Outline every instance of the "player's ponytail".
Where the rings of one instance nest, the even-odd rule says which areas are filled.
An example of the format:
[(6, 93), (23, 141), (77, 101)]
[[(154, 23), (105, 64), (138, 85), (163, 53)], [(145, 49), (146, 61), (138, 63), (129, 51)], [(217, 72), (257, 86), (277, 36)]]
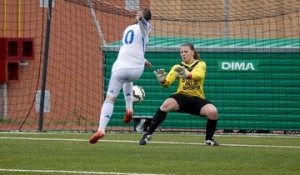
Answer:
[(151, 12), (148, 8), (144, 8), (142, 11), (144, 19), (147, 21), (151, 20), (151, 16), (152, 16)]
[(195, 49), (194, 51), (194, 59), (199, 60), (201, 60), (201, 57), (200, 59), (199, 54)]

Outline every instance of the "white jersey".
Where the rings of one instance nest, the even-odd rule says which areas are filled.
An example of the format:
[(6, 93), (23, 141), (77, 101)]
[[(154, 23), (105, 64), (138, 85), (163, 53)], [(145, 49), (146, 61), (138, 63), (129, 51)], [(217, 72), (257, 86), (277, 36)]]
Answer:
[(151, 24), (149, 23), (144, 19), (143, 19), (136, 24), (135, 24), (128, 26), (123, 33), (122, 41), (122, 45), (119, 51), (119, 53), (117, 59), (114, 64), (112, 70), (113, 71), (123, 68), (137, 68), (144, 67), (145, 59), (144, 55), (145, 53), (146, 45), (148, 42), (148, 36), (151, 29)]

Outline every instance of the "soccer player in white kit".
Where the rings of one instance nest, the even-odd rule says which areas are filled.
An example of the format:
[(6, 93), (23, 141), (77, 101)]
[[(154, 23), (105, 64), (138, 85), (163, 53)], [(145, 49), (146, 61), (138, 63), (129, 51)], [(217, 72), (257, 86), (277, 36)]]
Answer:
[(146, 45), (148, 41), (148, 36), (150, 32), (151, 28), (150, 20), (151, 18), (151, 11), (146, 8), (141, 11), (138, 11), (136, 15), (136, 23), (127, 27), (123, 33), (122, 41), (122, 45), (119, 51), (118, 57), (114, 63), (112, 68), (112, 72), (109, 83), (106, 95), (106, 98), (102, 106), (101, 112), (100, 116), (99, 127), (96, 133), (91, 137), (89, 141), (91, 144), (95, 144), (101, 138), (105, 136), (105, 130), (112, 115), (114, 107), (114, 103), (122, 87), (126, 104), (126, 113), (123, 120), (124, 123), (128, 123), (132, 120), (133, 112), (132, 90), (134, 81), (138, 80), (141, 76), (144, 70), (144, 65), (151, 67), (151, 63), (146, 60), (144, 56)]

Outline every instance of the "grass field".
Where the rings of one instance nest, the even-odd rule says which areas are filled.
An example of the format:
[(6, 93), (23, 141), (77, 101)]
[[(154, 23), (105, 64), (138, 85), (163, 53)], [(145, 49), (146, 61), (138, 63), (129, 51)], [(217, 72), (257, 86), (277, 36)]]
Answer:
[(59, 133), (55, 132), (43, 133), (22, 133), (14, 132), (12, 133), (0, 132), (0, 175), (19, 175), (23, 174), (30, 175), (46, 175), (51, 174), (64, 175), (77, 174), (96, 175), (100, 174), (121, 175), (141, 174), (142, 175), (161, 175), (165, 174), (188, 175), (300, 175), (300, 139), (299, 135), (288, 136), (284, 135), (216, 135), (215, 139), (223, 145), (217, 147), (206, 146), (202, 144), (204, 136), (201, 134), (197, 135), (192, 133), (186, 134), (155, 134), (151, 142), (144, 147), (137, 144), (142, 134), (124, 133), (108, 133), (101, 141), (94, 145), (88, 144), (88, 139), (93, 133)]

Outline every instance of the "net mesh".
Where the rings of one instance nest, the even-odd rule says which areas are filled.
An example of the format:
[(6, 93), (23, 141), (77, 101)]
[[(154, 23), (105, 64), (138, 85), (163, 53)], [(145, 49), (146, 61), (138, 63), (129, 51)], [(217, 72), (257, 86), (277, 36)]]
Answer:
[[(260, 130), (284, 130), (299, 131), (300, 127), (299, 114), (300, 88), (300, 0), (255, 0), (251, 1), (235, 0), (118, 0), (66, 0), (54, 1), (52, 10), (50, 39), (48, 56), (45, 57), (45, 43), (48, 12), (48, 1), (44, 0), (9, 1), (5, 0), (0, 2), (1, 38), (13, 39), (28, 38), (34, 39), (34, 59), (26, 61), (16, 61), (9, 58), (0, 58), (0, 64), (8, 64), (21, 63), (19, 67), (11, 70), (13, 75), (18, 74), (17, 80), (8, 80), (1, 83), (1, 115), (0, 130), (37, 130), (39, 121), (39, 100), (35, 97), (41, 88), (42, 76), (46, 72), (46, 89), (49, 93), (45, 101), (45, 112), (43, 116), (43, 130), (73, 130), (86, 131), (98, 129), (99, 114), (110, 74), (111, 66), (116, 57), (123, 31), (128, 25), (134, 22), (135, 11), (140, 8), (148, 7), (152, 12), (152, 18), (151, 22), (153, 26), (150, 36), (150, 42), (146, 56), (153, 64), (155, 68), (164, 68), (168, 71), (172, 65), (181, 61), (178, 49), (181, 43), (189, 41), (194, 43), (202, 58), (207, 63), (208, 69), (205, 86), (205, 94), (219, 108), (219, 129)], [(176, 84), (168, 89), (162, 89), (156, 82), (151, 70), (145, 70), (145, 74), (135, 83), (145, 88), (146, 98), (142, 103), (135, 106), (135, 116), (152, 116), (165, 98), (176, 90)], [(172, 130), (178, 130), (205, 129), (205, 121), (196, 117), (175, 114), (171, 114), (161, 128)], [(120, 93), (108, 130), (132, 130), (133, 122), (127, 125), (121, 124), (124, 113), (124, 97)], [(46, 57), (48, 57), (47, 73), (43, 65)], [(8, 70), (0, 73), (6, 76)], [(251, 66), (258, 70), (250, 71)], [(227, 71), (221, 68), (227, 65)]]

